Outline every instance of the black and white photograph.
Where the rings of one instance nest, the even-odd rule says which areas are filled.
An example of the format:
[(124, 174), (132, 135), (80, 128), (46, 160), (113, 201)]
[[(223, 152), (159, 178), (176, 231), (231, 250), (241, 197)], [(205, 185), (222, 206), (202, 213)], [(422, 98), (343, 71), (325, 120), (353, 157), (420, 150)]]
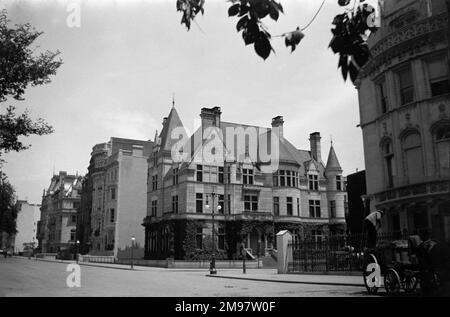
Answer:
[(388, 298), (450, 297), (450, 0), (0, 0), (0, 297), (134, 297), (159, 298), (149, 303), (170, 312), (192, 312), (205, 315), (217, 312), (281, 312), (293, 298), (319, 297)]

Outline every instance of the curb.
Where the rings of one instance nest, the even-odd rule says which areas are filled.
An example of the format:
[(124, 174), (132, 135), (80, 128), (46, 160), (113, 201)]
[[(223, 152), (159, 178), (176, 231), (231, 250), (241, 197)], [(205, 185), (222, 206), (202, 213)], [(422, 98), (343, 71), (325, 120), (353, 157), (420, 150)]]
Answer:
[[(129, 268), (117, 267), (101, 265), (89, 264), (82, 262), (77, 263), (81, 266), (101, 267), (102, 268), (115, 269), (131, 271), (143, 271), (138, 269), (132, 268), (134, 269)], [(41, 259), (37, 258), (34, 260), (39, 261), (47, 262), (60, 263), (64, 263), (68, 264), (72, 263), (76, 263), (75, 261), (63, 260), (57, 260)]]
[(79, 262), (79, 265), (85, 266), (98, 267), (104, 268), (115, 269), (131, 271), (143, 271), (145, 270), (140, 270), (135, 268), (131, 269), (131, 268), (118, 267), (108, 266), (101, 265), (89, 264), (83, 262)]
[(281, 280), (266, 279), (260, 278), (251, 278), (241, 277), (227, 276), (223, 276), (207, 274), (206, 277), (219, 278), (231, 279), (246, 280), (254, 281), (267, 282), (283, 283), (296, 284), (300, 284), (321, 285), (344, 286), (355, 287), (360, 287), (365, 288), (364, 284), (345, 283), (323, 282), (303, 281)]

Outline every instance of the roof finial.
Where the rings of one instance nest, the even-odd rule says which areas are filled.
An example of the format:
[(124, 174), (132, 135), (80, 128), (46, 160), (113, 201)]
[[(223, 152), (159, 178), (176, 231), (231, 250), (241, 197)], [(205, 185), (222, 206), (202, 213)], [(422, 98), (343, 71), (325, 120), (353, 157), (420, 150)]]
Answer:
[(175, 98), (174, 100), (175, 96), (175, 93), (172, 93), (172, 106), (174, 109), (175, 105)]
[(333, 145), (333, 139), (332, 134), (330, 134), (331, 144), (332, 147)]

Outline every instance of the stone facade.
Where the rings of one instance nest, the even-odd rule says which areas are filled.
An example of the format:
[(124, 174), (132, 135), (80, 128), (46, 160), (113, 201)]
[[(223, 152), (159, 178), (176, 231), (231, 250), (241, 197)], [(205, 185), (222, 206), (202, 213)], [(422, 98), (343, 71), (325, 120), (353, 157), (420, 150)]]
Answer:
[(95, 145), (91, 154), (90, 164), (83, 185), (82, 205), (79, 211), (80, 221), (78, 227), (81, 240), (83, 253), (88, 253), (92, 255), (111, 255), (117, 258), (130, 258), (131, 237), (135, 236), (135, 258), (143, 257), (144, 233), (141, 225), (142, 219), (146, 214), (147, 160), (152, 147), (152, 142), (148, 141), (126, 139), (112, 137), (109, 142)]
[(431, 231), (436, 238), (450, 241), (450, 203), (449, 199), (450, 171), (450, 98), (449, 69), (449, 42), (448, 1), (442, 0), (419, 1), (415, 0), (404, 0), (400, 1), (385, 1), (381, 14), (381, 29), (369, 38), (369, 44), (372, 55), (372, 59), (363, 69), (357, 82), (360, 110), (360, 124), (363, 134), (368, 199), (370, 200), (370, 210), (383, 209), (386, 213), (383, 226), (385, 231)]
[(69, 175), (65, 172), (61, 171), (58, 175), (54, 175), (47, 190), (44, 189), (41, 206), (41, 218), (38, 238), (42, 253), (55, 253), (61, 250), (68, 249), (74, 246), (76, 242), (76, 223), (77, 209), (79, 208), (80, 200), (81, 183), (82, 177), (77, 175)]
[[(144, 220), (145, 234), (145, 258), (150, 259), (163, 259), (171, 257), (177, 259), (208, 259), (213, 245), (212, 231), (214, 223), (214, 245), (219, 259), (231, 259), (238, 256), (239, 247), (243, 242), (250, 256), (264, 255), (276, 246), (274, 236), (279, 230), (289, 229), (296, 235), (311, 235), (318, 239), (331, 233), (342, 233), (345, 229), (346, 196), (342, 171), (332, 146), (326, 166), (322, 161), (320, 134), (316, 132), (310, 135), (311, 151), (296, 149), (283, 135), (283, 118), (279, 116), (272, 119), (272, 129), (221, 121), (221, 108), (203, 108), (201, 112), (201, 127), (189, 138), (174, 106), (168, 117), (164, 118), (162, 132), (155, 136), (155, 144), (148, 160), (147, 200), (147, 216)], [(275, 135), (279, 143), (279, 155), (278, 168), (269, 172), (265, 171), (261, 153), (253, 153), (251, 147), (256, 144), (258, 149), (265, 145), (260, 137), (250, 141), (253, 129), (267, 136), (266, 141)], [(224, 158), (217, 161), (206, 159), (209, 154)], [(182, 152), (187, 155), (180, 161), (173, 157)], [(243, 152), (236, 151), (241, 141)], [(230, 146), (230, 140), (236, 140), (235, 146)], [(234, 131), (236, 136), (227, 134), (229, 130)], [(215, 145), (211, 148), (212, 139)]]
[(37, 226), (40, 219), (40, 205), (36, 204), (31, 204), (24, 200), (19, 200), (17, 201), (19, 212), (16, 221), (16, 226), (17, 232), (14, 237), (14, 252), (17, 253), (23, 252), (25, 247), (31, 248), (35, 248), (38, 246), (37, 233)]

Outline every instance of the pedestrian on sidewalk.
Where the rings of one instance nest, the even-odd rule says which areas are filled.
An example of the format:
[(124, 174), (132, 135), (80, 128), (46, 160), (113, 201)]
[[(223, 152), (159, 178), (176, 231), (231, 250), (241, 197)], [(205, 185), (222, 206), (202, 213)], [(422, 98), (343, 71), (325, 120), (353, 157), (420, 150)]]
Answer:
[(364, 220), (364, 226), (367, 233), (366, 247), (372, 249), (376, 247), (376, 246), (378, 231), (381, 227), (381, 220), (384, 214), (385, 213), (381, 210), (376, 210), (368, 215)]

